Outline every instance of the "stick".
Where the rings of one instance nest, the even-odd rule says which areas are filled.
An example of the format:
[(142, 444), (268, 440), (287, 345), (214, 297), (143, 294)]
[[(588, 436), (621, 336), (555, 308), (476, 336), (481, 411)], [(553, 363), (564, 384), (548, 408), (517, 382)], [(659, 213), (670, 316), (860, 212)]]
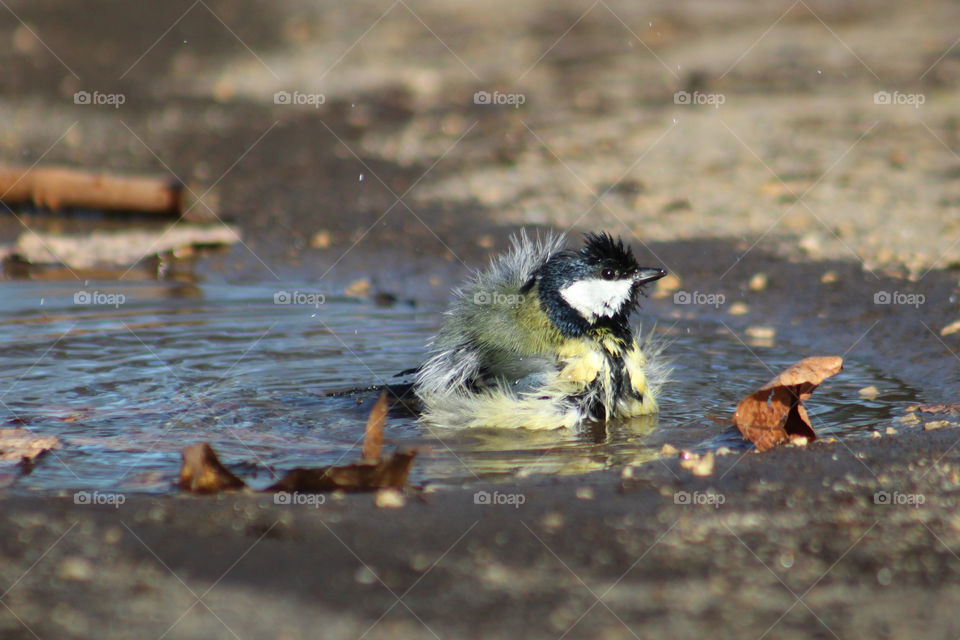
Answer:
[(141, 176), (122, 176), (114, 174), (88, 172), (65, 167), (51, 166), (30, 169), (19, 167), (0, 167), (0, 200), (7, 204), (31, 202), (36, 206), (58, 211), (64, 207), (72, 207), (111, 210), (127, 210), (178, 215), (189, 209), (184, 218), (208, 220), (216, 216), (202, 202), (196, 201), (180, 182), (161, 178)]

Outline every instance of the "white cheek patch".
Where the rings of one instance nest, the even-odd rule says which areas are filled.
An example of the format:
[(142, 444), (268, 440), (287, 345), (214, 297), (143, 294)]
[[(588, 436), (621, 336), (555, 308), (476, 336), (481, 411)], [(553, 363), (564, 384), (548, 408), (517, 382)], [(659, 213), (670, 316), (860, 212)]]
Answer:
[(591, 322), (598, 317), (613, 317), (630, 298), (630, 294), (634, 283), (633, 279), (608, 280), (596, 279), (589, 279), (576, 282), (560, 290), (560, 294), (565, 301), (582, 316)]

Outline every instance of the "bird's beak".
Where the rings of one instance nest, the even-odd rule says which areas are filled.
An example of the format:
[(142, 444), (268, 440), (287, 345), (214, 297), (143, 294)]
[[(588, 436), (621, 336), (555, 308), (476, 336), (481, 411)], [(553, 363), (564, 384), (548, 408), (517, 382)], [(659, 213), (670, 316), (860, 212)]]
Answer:
[(641, 267), (638, 271), (635, 277), (635, 282), (642, 285), (643, 284), (655, 281), (665, 276), (667, 273), (664, 269), (656, 268), (645, 268)]

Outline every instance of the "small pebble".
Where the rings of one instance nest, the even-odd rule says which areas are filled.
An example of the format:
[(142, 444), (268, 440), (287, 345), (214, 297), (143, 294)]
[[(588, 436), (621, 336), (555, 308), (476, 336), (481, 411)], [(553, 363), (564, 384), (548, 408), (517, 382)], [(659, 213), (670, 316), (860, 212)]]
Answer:
[(325, 249), (331, 246), (332, 241), (330, 232), (322, 229), (313, 235), (310, 240), (310, 246), (313, 248)]
[(858, 390), (859, 395), (868, 399), (875, 399), (879, 396), (879, 391), (877, 387), (873, 385), (868, 386)]
[(354, 572), (354, 579), (357, 583), (367, 585), (373, 584), (377, 581), (377, 577), (373, 570), (366, 566), (361, 566)]
[(344, 294), (350, 297), (358, 297), (363, 298), (370, 294), (371, 284), (370, 279), (362, 278), (351, 282), (346, 288)]
[(882, 434), (881, 433), (877, 431), (873, 431), (872, 433), (871, 431), (871, 437), (876, 439), (877, 438), (881, 438), (882, 436)]
[(83, 582), (90, 581), (92, 578), (94, 570), (93, 566), (87, 559), (80, 557), (69, 557), (64, 560), (59, 569), (59, 575), (63, 578), (67, 580)]
[(751, 326), (746, 329), (746, 335), (752, 338), (759, 339), (771, 339), (775, 337), (776, 331), (773, 327), (763, 326)]
[(836, 273), (831, 270), (824, 273), (821, 278), (821, 283), (828, 284), (836, 282), (838, 278)]
[(933, 430), (947, 427), (952, 426), (950, 422), (945, 420), (941, 420), (937, 421), (933, 421), (927, 422), (923, 425), (924, 430)]
[(668, 443), (664, 444), (660, 452), (662, 456), (671, 457), (677, 455), (679, 449)]
[(379, 508), (399, 508), (405, 506), (406, 499), (402, 492), (394, 488), (387, 488), (378, 490), (375, 497), (375, 505)]
[(940, 332), (940, 336), (947, 336), (960, 331), (960, 320), (951, 323), (945, 326)]
[(576, 490), (576, 498), (582, 500), (590, 500), (594, 499), (595, 495), (593, 489), (589, 487), (581, 487)]
[(887, 427), (885, 433), (885, 434), (889, 436), (892, 435), (897, 435), (897, 430), (893, 427)]
[(761, 272), (754, 275), (750, 280), (748, 286), (751, 291), (762, 291), (768, 287), (768, 278), (766, 274)]
[(684, 452), (683, 457), (680, 463), (681, 468), (690, 470), (694, 476), (702, 477), (712, 475), (714, 470), (714, 456), (713, 452), (709, 452), (703, 455), (699, 455), (688, 452)]
[(799, 248), (809, 255), (818, 255), (822, 253), (822, 241), (818, 234), (810, 233), (803, 236), (798, 243)]
[(741, 302), (735, 302), (730, 305), (727, 311), (730, 315), (746, 315), (749, 311), (749, 307), (745, 303)]
[(911, 413), (906, 415), (898, 417), (896, 420), (898, 422), (905, 425), (915, 425), (920, 423), (919, 418), (913, 413)]
[(561, 528), (564, 524), (564, 518), (562, 514), (557, 512), (552, 512), (545, 515), (542, 519), (542, 525), (549, 530), (555, 530)]
[(681, 281), (679, 277), (669, 272), (668, 274), (656, 282), (656, 289), (652, 295), (653, 298), (665, 298), (681, 287)]

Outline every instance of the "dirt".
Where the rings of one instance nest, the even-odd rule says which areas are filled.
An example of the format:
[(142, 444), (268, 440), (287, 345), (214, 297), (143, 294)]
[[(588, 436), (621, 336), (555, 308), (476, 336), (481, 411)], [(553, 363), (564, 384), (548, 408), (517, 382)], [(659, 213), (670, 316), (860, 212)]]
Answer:
[[(9, 163), (54, 163), (165, 175), (218, 188), (222, 217), (243, 229), (244, 243), (197, 266), (205, 282), (309, 282), (340, 290), (361, 278), (404, 299), (441, 300), (462, 276), (502, 247), (516, 227), (611, 231), (628, 237), (643, 260), (678, 275), (677, 291), (725, 295), (722, 306), (679, 304), (671, 293), (648, 300), (644, 312), (659, 318), (721, 318), (738, 336), (765, 327), (818, 354), (850, 353), (923, 389), (922, 402), (956, 401), (958, 333), (940, 333), (958, 318), (960, 127), (953, 101), (960, 68), (955, 29), (960, 8), (948, 2), (668, 3), (490, 3), (453, 7), (445, 3), (157, 2), (135, 5), (104, 0), (80, 4), (15, 2), (4, 10), (0, 33), (11, 45), (0, 50), (0, 158)], [(691, 637), (956, 637), (960, 630), (950, 607), (958, 595), (957, 430), (913, 425), (879, 439), (717, 458), (713, 475), (696, 479), (673, 458), (634, 470), (632, 480), (610, 471), (573, 478), (534, 477), (514, 486), (487, 487), (512, 504), (474, 504), (475, 488), (409, 495), (400, 509), (376, 508), (372, 496), (328, 497), (321, 506), (275, 505), (267, 497), (123, 497), (122, 504), (76, 504), (74, 496), (3, 494), (0, 630), (5, 637), (456, 637)], [(12, 244), (22, 232), (98, 228), (102, 219), (22, 211), (0, 219), (0, 242)], [(123, 97), (123, 105), (74, 103), (78, 91)], [(275, 103), (275, 92), (322, 97), (317, 105)], [(897, 504), (877, 504), (879, 490)], [(766, 286), (749, 285), (762, 272)]]

